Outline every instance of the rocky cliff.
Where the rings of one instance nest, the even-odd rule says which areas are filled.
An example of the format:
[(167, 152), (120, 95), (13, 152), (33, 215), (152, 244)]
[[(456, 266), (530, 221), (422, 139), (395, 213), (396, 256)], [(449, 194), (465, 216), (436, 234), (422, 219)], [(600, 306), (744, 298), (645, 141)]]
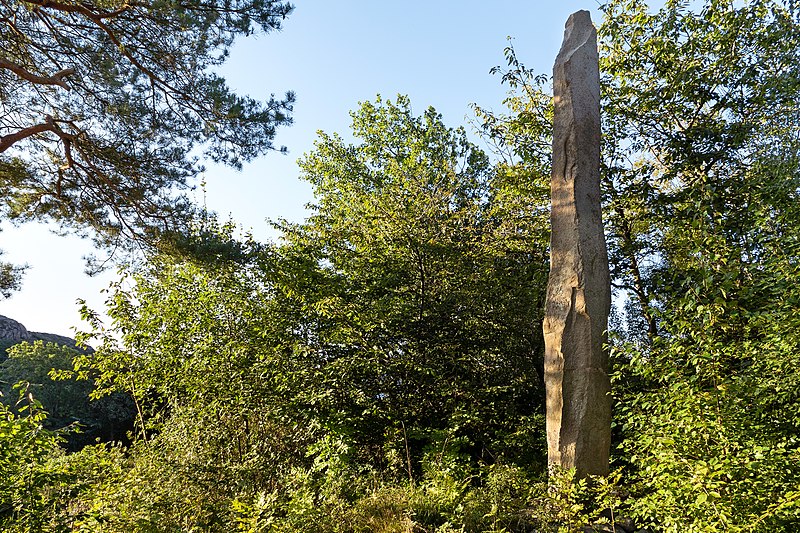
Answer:
[(28, 331), (24, 325), (10, 318), (0, 315), (0, 359), (5, 358), (5, 348), (20, 342), (33, 342), (39, 340), (74, 347), (76, 347), (76, 341), (71, 338), (59, 335), (49, 333), (33, 332)]

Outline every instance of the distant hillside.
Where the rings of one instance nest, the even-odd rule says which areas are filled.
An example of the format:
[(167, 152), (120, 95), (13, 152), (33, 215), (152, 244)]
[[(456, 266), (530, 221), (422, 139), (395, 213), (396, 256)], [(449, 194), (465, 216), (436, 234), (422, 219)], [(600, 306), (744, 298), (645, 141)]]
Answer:
[(32, 332), (28, 331), (24, 325), (10, 318), (0, 315), (0, 360), (5, 359), (6, 355), (6, 349), (15, 344), (22, 342), (33, 342), (39, 340), (77, 348), (76, 341), (72, 338), (50, 333)]

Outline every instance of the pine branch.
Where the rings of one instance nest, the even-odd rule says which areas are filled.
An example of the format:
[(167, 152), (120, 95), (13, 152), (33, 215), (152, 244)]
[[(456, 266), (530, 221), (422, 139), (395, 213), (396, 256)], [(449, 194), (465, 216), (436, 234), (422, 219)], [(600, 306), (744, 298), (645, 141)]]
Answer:
[[(91, 9), (91, 4), (74, 4), (49, 0), (23, 0), (25, 3), (34, 5), (43, 8), (50, 8), (59, 11), (69, 13), (79, 13), (96, 22), (102, 19), (115, 17), (123, 13), (131, 8), (133, 4), (127, 2), (119, 9), (109, 12), (96, 12)], [(140, 6), (146, 6), (146, 4), (136, 4)]]
[(0, 154), (16, 143), (34, 135), (48, 131), (53, 131), (54, 125), (51, 121), (24, 128), (14, 133), (1, 137), (0, 138)]
[(74, 74), (75, 70), (71, 68), (61, 70), (48, 77), (40, 76), (29, 71), (23, 67), (0, 57), (0, 68), (9, 70), (16, 74), (21, 78), (35, 84), (42, 85), (56, 85), (70, 91), (70, 88), (64, 80), (65, 77)]
[(53, 132), (61, 139), (65, 146), (68, 162), (71, 167), (73, 163), (71, 153), (71, 143), (75, 140), (75, 136), (64, 132), (56, 123), (52, 116), (47, 115), (44, 122), (33, 126), (27, 127), (10, 134), (0, 137), (0, 154), (16, 143), (37, 134), (47, 132)]

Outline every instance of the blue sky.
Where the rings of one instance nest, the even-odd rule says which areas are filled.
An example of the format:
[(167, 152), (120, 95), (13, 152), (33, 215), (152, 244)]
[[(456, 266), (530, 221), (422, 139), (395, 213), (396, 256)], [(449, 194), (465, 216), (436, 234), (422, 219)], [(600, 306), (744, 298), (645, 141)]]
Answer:
[[(597, 1), (496, 0), (492, 2), (443, 0), (392, 2), (381, 0), (296, 0), (296, 11), (286, 19), (282, 32), (241, 39), (222, 71), (233, 88), (257, 98), (294, 90), (297, 95), (293, 126), (280, 130), (274, 144), (287, 146), (289, 154), (272, 153), (248, 165), (240, 172), (211, 166), (206, 173), (208, 207), (252, 230), (257, 239), (275, 239), (265, 219), (303, 220), (305, 204), (312, 200), (310, 187), (299, 180), (295, 160), (312, 149), (317, 130), (347, 134), (350, 123), (349, 113), (362, 101), (374, 99), (377, 94), (393, 99), (398, 93), (409, 95), (416, 113), (434, 105), (449, 126), (469, 125), (471, 103), (498, 110), (507, 90), (488, 69), (504, 62), (503, 51), (511, 35), (520, 60), (536, 71), (550, 74), (569, 13), (588, 8), (596, 25), (601, 21)], [(76, 300), (83, 297), (95, 310), (102, 310), (104, 295), (100, 293), (117, 275), (112, 271), (90, 279), (83, 272), (83, 256), (92, 252), (89, 240), (53, 235), (46, 226), (31, 224), (16, 229), (3, 222), (0, 245), (6, 252), (3, 260), (30, 265), (22, 290), (0, 304), (0, 313), (23, 323), (30, 330), (72, 335), (71, 327), (80, 325)]]

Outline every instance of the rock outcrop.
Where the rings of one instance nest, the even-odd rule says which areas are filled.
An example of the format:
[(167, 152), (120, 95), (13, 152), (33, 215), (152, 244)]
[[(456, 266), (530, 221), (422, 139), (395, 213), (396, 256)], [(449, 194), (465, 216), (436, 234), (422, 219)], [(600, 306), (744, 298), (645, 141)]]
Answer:
[(548, 458), (551, 467), (575, 468), (578, 476), (608, 474), (611, 404), (607, 354), (604, 348), (610, 304), (610, 280), (607, 252), (601, 216), (600, 191), (600, 91), (596, 34), (588, 11), (578, 11), (567, 20), (563, 44), (554, 65), (554, 112), (551, 229), (551, 265), (544, 320), (547, 415)]
[(27, 341), (31, 339), (31, 335), (21, 323), (7, 317), (0, 315), (0, 340), (12, 342), (16, 343), (17, 342)]
[[(72, 347), (76, 347), (76, 341), (71, 338), (59, 335), (48, 333), (32, 332), (28, 331), (24, 325), (13, 319), (0, 315), (0, 347), (4, 348), (20, 342), (34, 342), (38, 340), (64, 345)], [(5, 359), (5, 352), (3, 348), (0, 352), (0, 360)]]

